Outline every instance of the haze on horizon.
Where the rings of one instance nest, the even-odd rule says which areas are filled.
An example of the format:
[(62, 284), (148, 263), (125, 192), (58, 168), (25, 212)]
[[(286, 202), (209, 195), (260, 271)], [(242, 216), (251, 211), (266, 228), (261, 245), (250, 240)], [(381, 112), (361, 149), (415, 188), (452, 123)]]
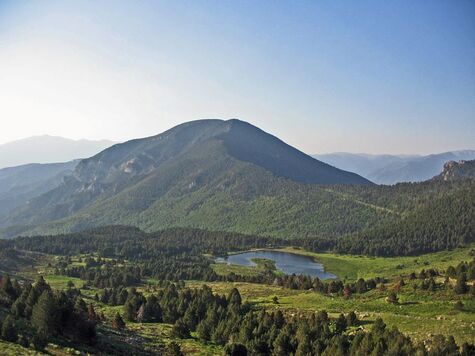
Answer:
[(250, 122), (308, 153), (349, 152), (411, 154), (426, 154), (475, 147), (475, 3), (469, 1), (395, 2), (362, 1), (277, 3), (268, 1), (257, 2), (153, 1), (47, 1), (39, 2), (2, 0), (0, 6), (0, 144), (29, 136), (48, 134), (76, 139), (106, 139), (120, 141), (157, 134), (182, 122), (204, 118), (237, 118)]

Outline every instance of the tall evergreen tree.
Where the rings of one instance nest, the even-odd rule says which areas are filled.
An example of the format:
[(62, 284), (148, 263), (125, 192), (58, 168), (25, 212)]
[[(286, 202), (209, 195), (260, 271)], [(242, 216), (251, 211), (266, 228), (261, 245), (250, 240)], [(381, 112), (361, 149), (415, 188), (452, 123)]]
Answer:
[(121, 330), (125, 328), (126, 325), (124, 321), (119, 313), (116, 313), (116, 314), (112, 322), (112, 327), (117, 330)]
[(172, 335), (178, 338), (186, 339), (191, 337), (189, 328), (188, 327), (184, 321), (181, 318), (177, 320), (173, 326), (171, 331)]
[(469, 289), (466, 280), (466, 274), (462, 272), (458, 275), (456, 286), (455, 284), (454, 291), (458, 294), (462, 294), (467, 293)]
[(12, 342), (16, 342), (18, 338), (18, 336), (14, 318), (10, 315), (8, 315), (3, 322), (1, 328), (1, 336), (4, 340)]
[(245, 345), (244, 345), (240, 343), (228, 343), (224, 348), (224, 354), (227, 356), (246, 356), (248, 355), (248, 351)]
[(32, 325), (38, 330), (40, 330), (47, 336), (56, 334), (58, 330), (59, 326), (59, 317), (58, 308), (55, 297), (51, 291), (47, 287), (43, 292), (36, 303), (33, 308), (31, 320)]

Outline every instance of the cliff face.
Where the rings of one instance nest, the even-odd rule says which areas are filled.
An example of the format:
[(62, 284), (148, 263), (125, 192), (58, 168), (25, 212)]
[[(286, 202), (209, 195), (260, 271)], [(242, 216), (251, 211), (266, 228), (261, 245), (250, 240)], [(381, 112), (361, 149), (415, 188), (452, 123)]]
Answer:
[(456, 180), (469, 179), (475, 179), (475, 160), (467, 161), (463, 160), (461, 161), (449, 161), (444, 164), (443, 171), (438, 176), (434, 177), (435, 180), (452, 181)]

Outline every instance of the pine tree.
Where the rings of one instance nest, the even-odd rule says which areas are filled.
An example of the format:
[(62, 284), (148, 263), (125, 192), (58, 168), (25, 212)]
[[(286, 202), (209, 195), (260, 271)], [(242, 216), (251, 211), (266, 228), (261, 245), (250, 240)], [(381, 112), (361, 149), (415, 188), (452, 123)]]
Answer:
[(184, 356), (183, 351), (182, 353), (180, 345), (173, 341), (168, 344), (165, 352), (165, 356)]
[(340, 314), (335, 323), (335, 331), (339, 334), (343, 333), (346, 329), (347, 328), (347, 324), (345, 316), (342, 314)]
[(119, 313), (116, 313), (116, 314), (112, 322), (112, 327), (117, 330), (121, 330), (125, 328), (126, 326), (125, 322), (124, 321)]
[(211, 329), (210, 323), (206, 320), (208, 319), (205, 319), (201, 321), (197, 328), (197, 332), (200, 339), (204, 341), (210, 341), (211, 339), (212, 327)]
[(18, 339), (18, 344), (22, 346), (23, 347), (28, 348), (30, 343), (28, 339), (25, 335), (20, 335)]
[(386, 325), (380, 317), (378, 317), (374, 322), (371, 329), (371, 332), (377, 335), (382, 335), (386, 328)]
[(2, 278), (1, 289), (2, 292), (10, 299), (10, 303), (14, 301), (17, 297), (17, 291), (13, 286), (12, 282), (9, 276), (7, 274), (6, 276)]
[(237, 288), (233, 288), (230, 293), (228, 297), (228, 300), (230, 304), (240, 306), (242, 302), (242, 299), (240, 294)]
[(98, 320), (98, 318), (96, 314), (93, 306), (92, 303), (89, 303), (87, 309), (87, 316), (88, 320), (94, 323), (96, 323)]
[(162, 310), (158, 301), (156, 297), (157, 296), (152, 295), (151, 296), (147, 298), (147, 302), (145, 303), (144, 316), (144, 322), (161, 322), (162, 320)]
[(23, 294), (18, 298), (16, 300), (12, 305), (10, 310), (13, 315), (18, 318), (21, 317), (25, 316), (25, 309), (26, 305), (23, 297)]
[(70, 279), (67, 284), (68, 289), (72, 289), (76, 287), (75, 286), (74, 284)]
[(358, 321), (358, 320), (357, 316), (355, 312), (351, 311), (351, 312), (347, 314), (346, 318), (347, 324), (347, 326), (353, 326), (357, 325)]
[[(345, 337), (341, 335), (336, 335), (331, 339), (329, 344), (323, 353), (322, 356), (343, 356), (347, 355), (346, 349), (347, 349), (348, 344)], [(377, 355), (381, 355), (383, 354), (377, 353), (374, 354)]]
[(47, 284), (43, 277), (43, 276), (40, 275), (35, 282), (34, 287), (33, 287), (38, 297), (46, 290), (51, 290), (50, 286)]
[(42, 330), (47, 337), (56, 334), (59, 327), (59, 316), (58, 309), (55, 296), (53, 294), (49, 289), (45, 289), (39, 298), (37, 303), (34, 305), (32, 313), (31, 322), (34, 327), (38, 330)]
[(277, 337), (273, 344), (274, 350), (274, 354), (277, 356), (285, 356), (289, 355), (292, 351), (292, 347), (290, 334), (288, 328), (286, 327), (281, 330), (281, 331)]
[(174, 337), (185, 339), (191, 337), (189, 328), (188, 327), (184, 321), (180, 317), (175, 323), (172, 328), (171, 332)]
[(88, 309), (87, 305), (82, 298), (76, 298), (76, 303), (75, 301), (74, 309), (75, 313), (81, 317), (81, 318), (86, 319), (88, 318)]
[(247, 356), (248, 352), (246, 346), (240, 343), (228, 343), (224, 348), (224, 354), (227, 356)]
[(462, 294), (467, 293), (468, 289), (468, 286), (466, 282), (466, 274), (464, 273), (460, 273), (458, 276), (456, 286), (455, 284), (454, 291), (458, 294)]
[(12, 342), (16, 342), (18, 338), (17, 330), (16, 329), (15, 322), (12, 316), (8, 315), (5, 319), (2, 324), (1, 331), (1, 336), (4, 340)]
[(452, 277), (450, 278), (455, 278), (456, 276), (456, 271), (454, 267), (453, 266), (449, 266), (446, 272), (447, 276)]
[(35, 350), (42, 351), (47, 346), (48, 342), (48, 338), (44, 331), (38, 329), (36, 333), (31, 340)]
[(298, 346), (296, 351), (295, 356), (311, 356), (312, 354), (312, 349), (308, 333), (298, 339)]
[(131, 300), (128, 300), (124, 305), (124, 315), (126, 320), (129, 321), (135, 321), (137, 313), (137, 311), (134, 304)]
[(142, 304), (139, 309), (137, 313), (136, 319), (138, 323), (142, 323), (146, 321), (145, 310), (145, 304)]
[(398, 303), (398, 299), (397, 295), (395, 291), (390, 291), (388, 297), (387, 296), (387, 301), (392, 304), (396, 304)]
[(343, 290), (343, 295), (345, 299), (349, 299), (351, 296), (351, 290), (349, 285), (347, 284), (346, 284)]

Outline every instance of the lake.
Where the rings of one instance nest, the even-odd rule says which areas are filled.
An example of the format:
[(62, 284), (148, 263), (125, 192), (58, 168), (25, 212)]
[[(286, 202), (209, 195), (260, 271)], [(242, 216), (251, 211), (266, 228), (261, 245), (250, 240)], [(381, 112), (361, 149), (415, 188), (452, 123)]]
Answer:
[(273, 260), (277, 269), (288, 275), (295, 274), (309, 275), (313, 277), (317, 277), (323, 280), (325, 279), (338, 278), (334, 275), (324, 271), (324, 268), (322, 264), (314, 261), (311, 257), (280, 251), (259, 250), (230, 255), (225, 258), (218, 258), (215, 262), (247, 266), (257, 266), (251, 259), (258, 258)]

